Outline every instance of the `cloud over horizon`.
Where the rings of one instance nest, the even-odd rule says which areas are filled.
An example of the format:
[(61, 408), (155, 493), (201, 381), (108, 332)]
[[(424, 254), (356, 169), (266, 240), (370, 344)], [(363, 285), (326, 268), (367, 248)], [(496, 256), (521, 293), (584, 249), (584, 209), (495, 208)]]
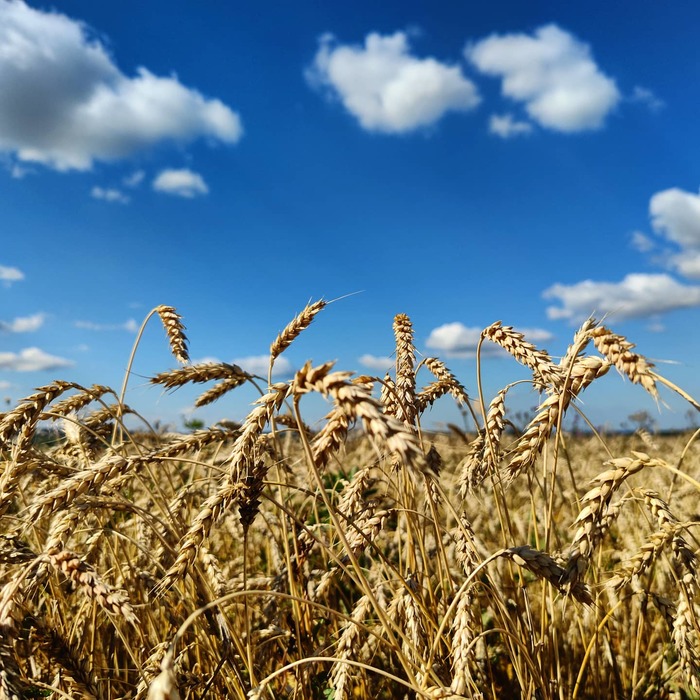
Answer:
[(44, 11), (30, 7), (22, 0), (0, 0), (0, 114), (0, 152), (12, 153), (19, 161), (40, 163), (58, 171), (89, 170), (95, 160), (106, 161), (121, 159), (165, 141), (184, 142), (203, 137), (231, 144), (239, 141), (243, 132), (239, 115), (218, 99), (207, 99), (197, 91), (181, 84), (176, 76), (158, 77), (143, 66), (136, 69), (136, 76), (130, 77), (121, 72), (102, 43), (85, 24), (56, 11)]
[(614, 80), (603, 73), (592, 58), (589, 46), (555, 24), (548, 24), (537, 29), (532, 36), (525, 34), (494, 34), (467, 46), (464, 52), (466, 58), (482, 73), (502, 79), (502, 95), (523, 104), (530, 118), (545, 128), (568, 133), (597, 129), (603, 126), (605, 119), (622, 98)]
[(460, 66), (444, 64), (432, 57), (420, 59), (411, 54), (408, 36), (405, 32), (398, 31), (391, 35), (384, 35), (374, 32), (367, 34), (364, 45), (341, 45), (331, 33), (319, 38), (319, 47), (312, 65), (305, 73), (310, 85), (338, 99), (366, 130), (391, 134), (405, 133), (434, 124), (450, 111), (466, 112), (474, 109), (481, 100), (475, 84), (464, 76)]

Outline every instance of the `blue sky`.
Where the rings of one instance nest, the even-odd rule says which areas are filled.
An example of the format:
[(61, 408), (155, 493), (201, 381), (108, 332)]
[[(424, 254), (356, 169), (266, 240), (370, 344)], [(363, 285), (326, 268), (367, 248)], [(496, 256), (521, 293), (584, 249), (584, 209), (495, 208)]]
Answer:
[[(311, 299), (336, 299), (285, 354), (288, 372), (307, 361), (337, 360), (339, 368), (382, 374), (392, 355), (392, 316), (406, 312), (414, 323), (418, 351), (441, 357), (475, 395), (474, 349), (479, 330), (500, 318), (555, 355), (563, 353), (578, 323), (593, 312), (658, 363), (659, 371), (694, 395), (700, 394), (697, 357), (700, 296), (700, 172), (698, 122), (700, 59), (696, 37), (700, 7), (692, 2), (606, 3), (443, 2), (267, 3), (116, 2), (0, 0), (0, 393), (16, 400), (55, 378), (120, 386), (136, 330), (153, 306), (171, 304), (185, 317), (193, 360), (214, 358), (254, 367), (280, 329)], [(653, 400), (612, 373), (584, 395), (583, 409), (594, 423), (617, 427), (633, 410), (649, 410), (662, 426), (686, 425), (686, 407), (666, 392), (660, 412)], [(151, 323), (139, 348), (128, 400), (148, 416), (178, 423), (195, 393), (164, 395), (144, 378), (174, 365), (158, 323)], [(486, 395), (525, 375), (509, 358), (491, 357), (483, 365)], [(204, 421), (244, 417), (254, 396), (244, 393), (198, 413)], [(537, 396), (524, 386), (513, 393), (513, 409), (533, 406)], [(447, 399), (431, 415), (435, 423), (456, 419)]]

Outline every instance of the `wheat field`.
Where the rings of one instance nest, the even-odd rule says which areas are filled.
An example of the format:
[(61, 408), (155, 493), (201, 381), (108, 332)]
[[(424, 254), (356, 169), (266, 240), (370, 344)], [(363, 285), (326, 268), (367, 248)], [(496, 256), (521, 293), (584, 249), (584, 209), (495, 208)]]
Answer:
[[(269, 376), (256, 377), (229, 363), (191, 365), (183, 322), (174, 307), (157, 306), (143, 323), (160, 317), (178, 366), (150, 378), (166, 391), (201, 383), (197, 405), (206, 405), (247, 384), (260, 394), (242, 424), (221, 424), (182, 435), (154, 431), (124, 401), (125, 390), (53, 381), (0, 416), (0, 698), (266, 699), (326, 700), (424, 698), (624, 699), (700, 697), (700, 638), (696, 527), (700, 520), (697, 433), (601, 435), (593, 429), (574, 434), (562, 429), (565, 416), (581, 411), (579, 397), (593, 381), (631, 381), (656, 398), (661, 390), (680, 394), (694, 411), (699, 404), (655, 369), (628, 340), (590, 318), (576, 332), (564, 357), (554, 358), (500, 321), (483, 330), (480, 344), (497, 344), (529, 370), (540, 404), (527, 426), (516, 427), (509, 406), (511, 384), (491, 396), (471, 395), (439, 358), (417, 358), (409, 316), (394, 317), (396, 370), (384, 377), (356, 376), (330, 364), (305, 365), (286, 381), (272, 381), (274, 362), (327, 306), (322, 300), (309, 305), (271, 342)], [(422, 416), (437, 400), (457, 402), (470, 428), (441, 433), (422, 429)], [(324, 421), (307, 426), (303, 412), (307, 393), (324, 396), (329, 409)]]

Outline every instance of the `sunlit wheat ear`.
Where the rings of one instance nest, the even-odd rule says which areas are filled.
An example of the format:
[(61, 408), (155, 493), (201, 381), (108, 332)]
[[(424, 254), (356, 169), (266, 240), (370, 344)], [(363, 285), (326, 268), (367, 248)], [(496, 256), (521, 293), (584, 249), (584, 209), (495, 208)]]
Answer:
[(64, 550), (50, 551), (45, 555), (52, 566), (65, 575), (69, 579), (80, 586), (87, 596), (95, 601), (105, 610), (113, 614), (124, 618), (127, 622), (136, 625), (137, 619), (127, 596), (124, 592), (115, 589), (102, 581), (98, 574), (75, 553)]
[(116, 396), (113, 390), (106, 386), (96, 384), (88, 388), (80, 389), (78, 393), (53, 404), (49, 412), (52, 415), (46, 417), (53, 419), (59, 416), (66, 416), (72, 413), (76, 413), (86, 406), (108, 393), (110, 393)]
[(291, 389), (293, 394), (300, 395), (313, 391), (328, 397), (350, 417), (361, 420), (366, 432), (379, 447), (397, 455), (406, 466), (422, 469), (424, 465), (424, 455), (417, 438), (403, 423), (390, 416), (382, 413), (380, 404), (366, 388), (351, 381), (349, 372), (330, 372), (333, 362), (314, 367), (308, 362), (295, 376)]
[(32, 437), (37, 423), (46, 407), (60, 395), (68, 390), (79, 386), (70, 382), (62, 381), (56, 381), (50, 384), (41, 387), (33, 394), (20, 401), (17, 407), (5, 414), (0, 422), (0, 448), (14, 436), (17, 435), (17, 445), (22, 446), (28, 444)]
[(327, 304), (325, 300), (320, 300), (307, 305), (283, 330), (272, 343), (270, 349), (271, 363), (299, 336), (299, 334), (310, 325), (315, 317)]
[(685, 528), (672, 514), (668, 505), (656, 492), (649, 490), (642, 491), (645, 501), (657, 521), (658, 529), (650, 536), (637, 553), (618, 570), (613, 578), (608, 581), (608, 585), (614, 587), (620, 587), (630, 582), (634, 576), (639, 576), (653, 565), (666, 547), (672, 547), (675, 555), (679, 561), (683, 561), (686, 569), (694, 573), (696, 557), (681, 534)]
[(155, 310), (159, 316), (164, 326), (173, 356), (182, 364), (186, 364), (190, 361), (187, 344), (187, 337), (185, 334), (185, 327), (181, 321), (181, 317), (176, 311), (174, 307), (163, 305), (159, 305)]
[(672, 638), (679, 657), (679, 663), (687, 682), (696, 693), (700, 693), (700, 660), (699, 656), (700, 636), (700, 628), (695, 601), (697, 597), (698, 590), (697, 583), (689, 573), (680, 582), (679, 589), (679, 595), (672, 627)]
[(439, 382), (443, 382), (450, 387), (449, 390), (459, 406), (469, 402), (469, 397), (465, 388), (457, 379), (454, 375), (445, 365), (442, 361), (437, 358), (429, 357), (424, 360), (425, 365)]
[(594, 552), (600, 541), (601, 525), (608, 509), (608, 505), (613, 495), (627, 478), (647, 467), (659, 466), (659, 462), (642, 453), (633, 453), (635, 458), (621, 458), (610, 460), (604, 464), (610, 468), (597, 476), (591, 482), (592, 487), (581, 499), (582, 508), (574, 523), (578, 528), (573, 540), (565, 574), (561, 582), (569, 589), (577, 584), (583, 577)]
[(521, 567), (527, 569), (538, 577), (547, 581), (559, 590), (571, 596), (580, 602), (586, 604), (592, 604), (593, 599), (588, 588), (580, 581), (569, 584), (566, 574), (566, 570), (560, 565), (548, 554), (525, 545), (524, 546), (512, 547), (504, 550), (503, 555)]
[(658, 393), (655, 380), (651, 369), (655, 366), (640, 354), (631, 351), (636, 346), (623, 336), (614, 333), (602, 325), (590, 330), (590, 334), (597, 349), (602, 354), (624, 375), (628, 377), (633, 383), (638, 383), (649, 393), (654, 397), (658, 398)]
[(522, 364), (531, 369), (533, 373), (535, 386), (540, 390), (550, 387), (558, 387), (561, 383), (561, 375), (559, 369), (553, 362), (547, 352), (536, 348), (533, 344), (525, 341), (525, 336), (509, 326), (503, 326), (502, 322), (498, 321), (482, 331), (482, 336), (501, 346)]
[(383, 408), (383, 412), (394, 417), (398, 417), (399, 412), (399, 408), (397, 400), (396, 386), (394, 381), (387, 372), (381, 385), (380, 398), (380, 402)]
[(561, 415), (565, 412), (574, 398), (596, 379), (606, 374), (611, 365), (596, 356), (585, 356), (577, 359), (568, 374), (569, 382), (560, 394), (551, 394), (541, 403), (535, 416), (526, 430), (520, 438), (512, 452), (512, 458), (507, 468), (509, 478), (513, 479), (533, 466)]
[(395, 336), (396, 348), (396, 373), (395, 377), (396, 395), (399, 413), (397, 417), (408, 425), (414, 425), (417, 415), (415, 400), (416, 381), (415, 370), (415, 349), (413, 343), (413, 329), (409, 317), (405, 314), (396, 314), (393, 326)]
[(203, 383), (216, 380), (238, 379), (245, 380), (251, 377), (235, 364), (212, 363), (197, 364), (169, 370), (158, 374), (150, 379), (150, 383), (161, 385), (168, 389), (175, 389), (190, 383)]

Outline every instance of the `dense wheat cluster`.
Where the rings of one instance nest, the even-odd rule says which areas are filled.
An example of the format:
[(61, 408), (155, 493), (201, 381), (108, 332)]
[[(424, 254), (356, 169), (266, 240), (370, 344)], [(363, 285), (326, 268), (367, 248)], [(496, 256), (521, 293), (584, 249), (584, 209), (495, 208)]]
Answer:
[[(564, 416), (580, 410), (579, 396), (593, 381), (631, 381), (657, 398), (660, 388), (679, 393), (697, 410), (695, 401), (660, 375), (629, 341), (590, 319), (577, 331), (565, 356), (555, 359), (512, 328), (497, 322), (483, 331), (481, 344), (496, 343), (530, 371), (540, 404), (528, 424), (515, 427), (509, 406), (510, 384), (491, 397), (483, 396), (480, 382), (470, 394), (440, 359), (416, 357), (411, 320), (403, 313), (395, 317), (396, 370), (385, 377), (355, 376), (330, 364), (305, 365), (286, 381), (272, 382), (274, 363), (327, 305), (322, 300), (306, 307), (271, 344), (269, 377), (256, 377), (229, 363), (191, 365), (182, 320), (173, 307), (157, 307), (174, 356), (182, 365), (151, 378), (169, 391), (190, 383), (204, 384), (198, 405), (208, 404), (243, 385), (255, 386), (260, 395), (242, 424), (218, 425), (189, 434), (159, 434), (133, 415), (121, 390), (57, 381), (42, 387), (0, 417), (0, 700), (36, 697), (163, 700), (211, 698), (329, 700), (409, 698), (696, 698), (700, 692), (700, 638), (696, 527), (700, 491), (697, 434), (602, 436), (591, 430), (574, 436), (561, 429)], [(423, 414), (438, 400), (458, 402), (468, 423), (446, 435), (422, 430)], [(321, 394), (329, 411), (321, 423), (306, 424), (303, 405), (307, 394)]]

